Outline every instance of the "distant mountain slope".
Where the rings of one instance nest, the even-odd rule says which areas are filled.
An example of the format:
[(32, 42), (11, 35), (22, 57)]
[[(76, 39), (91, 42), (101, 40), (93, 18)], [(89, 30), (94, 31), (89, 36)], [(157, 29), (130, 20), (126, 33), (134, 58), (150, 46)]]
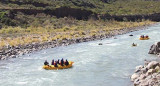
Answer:
[(32, 24), (36, 23), (35, 26), (42, 23), (47, 20), (50, 22), (55, 19), (56, 20), (57, 18), (72, 17), (79, 20), (87, 20), (91, 18), (107, 20), (114, 19), (120, 21), (140, 21), (143, 19), (149, 19), (155, 21), (160, 21), (160, 0), (0, 0), (0, 28), (5, 25), (10, 26), (19, 26), (26, 27), (31, 25)]
[(160, 11), (160, 2), (157, 0), (1, 0), (0, 3), (0, 8), (3, 9), (44, 9), (53, 9), (62, 7), (66, 6), (67, 7), (75, 8), (79, 8), (93, 11), (94, 12), (101, 14), (121, 15), (129, 15), (142, 14), (146, 14), (159, 13)]

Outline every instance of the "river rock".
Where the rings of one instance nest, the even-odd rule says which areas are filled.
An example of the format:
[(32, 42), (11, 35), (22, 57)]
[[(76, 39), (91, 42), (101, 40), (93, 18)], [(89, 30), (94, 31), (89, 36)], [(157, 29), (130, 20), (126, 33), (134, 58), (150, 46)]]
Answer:
[(138, 72), (144, 67), (141, 65), (136, 67), (136, 71), (134, 72)]
[(114, 39), (117, 39), (117, 37), (114, 37)]
[(104, 45), (101, 43), (97, 44), (100, 45)]
[(141, 74), (140, 77), (141, 80), (146, 78), (146, 75), (145, 74)]
[(154, 69), (150, 69), (147, 71), (147, 75), (153, 74), (155, 71)]
[(158, 66), (155, 67), (156, 72), (159, 72), (160, 71), (160, 67)]
[(146, 73), (148, 70), (146, 67), (141, 69), (141, 73)]
[(136, 73), (134, 73), (131, 77), (131, 81), (133, 81), (139, 77), (140, 76)]
[(133, 36), (131, 33), (129, 36)]
[(153, 61), (149, 63), (146, 68), (151, 69), (152, 68), (156, 68), (154, 67), (159, 66), (159, 63), (157, 61)]
[(159, 54), (160, 52), (160, 42), (156, 42), (156, 43), (152, 45), (148, 53), (151, 54)]

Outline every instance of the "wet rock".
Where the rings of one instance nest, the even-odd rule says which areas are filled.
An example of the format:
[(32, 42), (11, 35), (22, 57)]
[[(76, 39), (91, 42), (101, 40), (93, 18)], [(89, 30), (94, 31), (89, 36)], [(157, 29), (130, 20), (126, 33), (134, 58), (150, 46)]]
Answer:
[(117, 39), (117, 37), (114, 37), (114, 39)]
[(141, 71), (141, 73), (145, 73), (149, 70), (146, 68), (147, 67), (143, 68), (139, 71)]
[(6, 60), (7, 58), (7, 56), (2, 56), (1, 60)]
[(150, 62), (151, 61), (144, 60), (145, 62), (144, 61), (145, 65), (145, 66), (149, 64)]
[(154, 69), (150, 69), (147, 71), (147, 75), (150, 75), (154, 73)]
[(134, 72), (138, 72), (144, 67), (141, 65), (136, 67), (136, 71)]
[(129, 36), (133, 36), (131, 33)]
[(140, 80), (139, 79), (135, 79), (134, 82), (134, 86), (136, 86), (140, 84)]
[(100, 45), (104, 45), (101, 43), (97, 44)]

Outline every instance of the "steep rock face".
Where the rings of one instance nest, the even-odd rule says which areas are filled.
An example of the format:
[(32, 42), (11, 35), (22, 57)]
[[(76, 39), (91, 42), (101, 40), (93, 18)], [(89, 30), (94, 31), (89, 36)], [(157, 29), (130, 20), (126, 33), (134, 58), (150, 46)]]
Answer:
[(37, 2), (32, 3), (34, 2), (32, 1), (27, 0), (29, 1), (27, 1), (23, 0), (25, 1), (20, 1), (16, 0), (18, 1), (14, 0), (16, 1), (10, 0), (1, 0), (0, 2), (5, 4), (14, 3), (12, 4), (22, 5), (31, 4), (36, 7), (45, 7), (49, 5), (49, 4)]
[(90, 16), (95, 15), (97, 15), (91, 11), (86, 10), (82, 9), (78, 9), (66, 7), (60, 7), (62, 8), (58, 8), (52, 11), (51, 10), (47, 10), (44, 12), (48, 14), (52, 15), (50, 14), (54, 15), (59, 18), (62, 17), (70, 16), (77, 19), (81, 20), (84, 19), (88, 19)]
[(120, 16), (114, 15), (112, 15), (106, 14), (98, 16), (102, 19), (106, 19), (109, 20), (113, 19), (119, 21), (135, 21), (144, 19), (148, 20), (147, 19), (154, 21), (160, 21), (160, 13), (154, 13), (156, 14), (144, 15), (118, 15)]
[(117, 0), (99, 0), (106, 3), (112, 2), (115, 2)]
[[(56, 16), (58, 18), (68, 17), (68, 16), (78, 19), (78, 20), (87, 19), (91, 17), (96, 17), (96, 14), (91, 11), (86, 10), (82, 9), (75, 8), (65, 7), (59, 7), (61, 8), (52, 9), (54, 10), (48, 9), (44, 10), (30, 9), (11, 9), (13, 10), (7, 9), (4, 10), (10, 10), (10, 11), (10, 15), (14, 15), (18, 13), (16, 12), (21, 12), (25, 14), (26, 15), (36, 15), (42, 13), (43, 13), (47, 15)], [(14, 18), (13, 16), (12, 18)]]
[(158, 54), (156, 55), (160, 54), (160, 42), (156, 42), (158, 43), (153, 44), (150, 49), (148, 53), (151, 54)]

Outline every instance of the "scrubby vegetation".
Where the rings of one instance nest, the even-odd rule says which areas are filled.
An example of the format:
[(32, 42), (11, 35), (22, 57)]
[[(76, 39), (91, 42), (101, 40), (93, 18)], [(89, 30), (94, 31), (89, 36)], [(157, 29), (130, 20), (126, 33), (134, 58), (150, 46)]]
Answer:
[[(0, 45), (1, 49), (6, 46), (10, 45), (11, 46), (23, 45), (31, 43), (42, 43), (52, 41), (60, 41), (68, 39), (74, 39), (93, 36), (100, 35), (110, 34), (111, 31), (116, 30), (120, 30), (126, 28), (135, 27), (150, 24), (155, 23), (150, 21), (134, 22), (118, 22), (113, 20), (108, 22), (97, 20), (96, 21), (91, 19), (89, 21), (85, 21), (81, 20), (82, 21), (76, 21), (78, 20), (71, 18), (73, 19), (67, 18), (63, 18), (56, 21), (58, 22), (54, 23), (59, 25), (60, 26), (55, 28), (57, 29), (52, 28), (55, 26), (49, 25), (50, 26), (45, 25), (45, 27), (40, 26), (35, 27), (31, 26), (26, 28), (16, 27), (11, 27), (3, 28), (0, 30), (0, 34), (1, 38), (0, 41)], [(62, 23), (62, 25), (60, 25), (58, 24)]]

